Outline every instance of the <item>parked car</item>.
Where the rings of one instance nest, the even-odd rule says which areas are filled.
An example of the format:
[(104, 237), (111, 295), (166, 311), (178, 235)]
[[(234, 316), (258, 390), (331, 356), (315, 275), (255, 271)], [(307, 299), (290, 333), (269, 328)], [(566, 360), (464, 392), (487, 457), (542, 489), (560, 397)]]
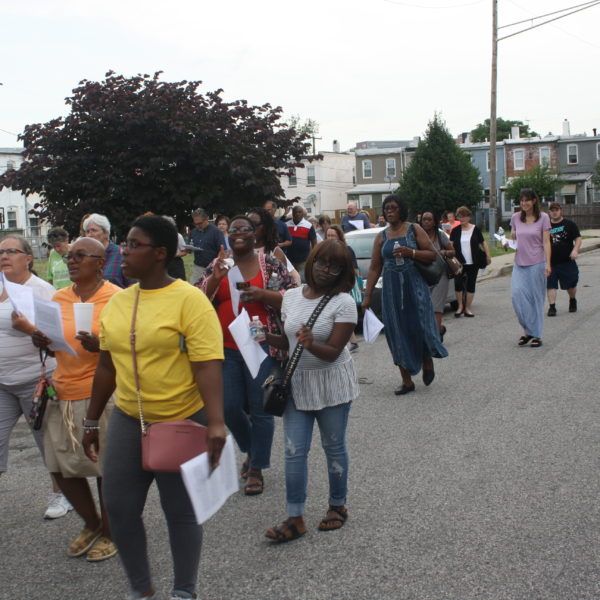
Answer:
[[(346, 243), (354, 250), (356, 256), (360, 274), (366, 281), (371, 261), (374, 241), (378, 233), (386, 228), (377, 227), (368, 229), (352, 231), (345, 234)], [(380, 277), (373, 291), (371, 302), (371, 308), (381, 320), (381, 299), (382, 277)], [(448, 294), (446, 301), (455, 311), (457, 307), (454, 289), (454, 285), (449, 285)]]

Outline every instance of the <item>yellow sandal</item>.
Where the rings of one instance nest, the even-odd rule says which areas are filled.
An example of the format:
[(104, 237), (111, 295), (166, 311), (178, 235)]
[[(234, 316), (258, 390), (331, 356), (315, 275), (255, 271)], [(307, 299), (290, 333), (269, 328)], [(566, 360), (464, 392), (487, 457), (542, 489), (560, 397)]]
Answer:
[(93, 531), (85, 527), (82, 530), (77, 537), (72, 540), (67, 549), (67, 555), (70, 557), (79, 557), (88, 551), (93, 545), (96, 540), (100, 537), (102, 530), (102, 525), (100, 525), (97, 530)]
[(86, 560), (90, 562), (99, 562), (110, 558), (116, 555), (117, 549), (113, 541), (105, 536), (101, 536), (96, 540), (86, 556)]

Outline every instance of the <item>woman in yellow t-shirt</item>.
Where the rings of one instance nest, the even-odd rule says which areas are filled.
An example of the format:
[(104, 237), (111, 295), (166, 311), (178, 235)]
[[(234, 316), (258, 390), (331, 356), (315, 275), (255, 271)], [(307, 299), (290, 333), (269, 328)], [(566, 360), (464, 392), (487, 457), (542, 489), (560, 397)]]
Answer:
[(171, 598), (193, 598), (195, 593), (203, 528), (198, 525), (180, 473), (150, 472), (141, 469), (141, 438), (136, 388), (130, 343), (130, 333), (136, 301), (138, 306), (135, 318), (137, 369), (145, 419), (149, 423), (188, 418), (207, 426), (209, 462), (213, 467), (218, 464), (226, 435), (223, 413), (223, 386), (222, 375), (223, 343), (221, 329), (213, 307), (204, 294), (184, 281), (169, 276), (166, 267), (177, 251), (177, 231), (167, 220), (156, 216), (142, 216), (134, 222), (121, 249), (123, 257), (122, 268), (125, 276), (139, 282), (114, 295), (101, 316), (100, 337), (100, 357), (94, 381), (91, 403), (85, 419), (83, 444), (87, 455), (94, 461), (98, 450), (98, 421), (107, 402), (116, 387), (116, 399), (108, 430), (104, 455), (104, 500), (110, 520), (112, 533), (132, 589), (131, 598), (152, 597), (155, 593), (151, 579), (142, 514), (150, 485), (156, 480), (169, 530), (175, 577)]

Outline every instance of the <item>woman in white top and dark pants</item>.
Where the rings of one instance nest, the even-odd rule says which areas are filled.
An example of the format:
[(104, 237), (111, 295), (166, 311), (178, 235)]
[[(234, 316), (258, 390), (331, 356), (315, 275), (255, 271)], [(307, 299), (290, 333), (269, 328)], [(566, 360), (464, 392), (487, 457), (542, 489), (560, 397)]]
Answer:
[[(306, 263), (305, 272), (307, 284), (302, 287), (289, 290), (285, 293), (281, 310), (285, 336), (266, 335), (268, 343), (293, 351), (296, 343), (301, 343), (304, 349), (291, 382), (293, 400), (288, 403), (284, 415), (286, 489), (288, 518), (279, 526), (266, 530), (266, 537), (277, 543), (290, 541), (303, 535), (306, 531), (303, 517), (308, 479), (307, 459), (311, 444), (313, 427), (316, 420), (320, 431), (322, 444), (327, 458), (329, 481), (329, 506), (325, 516), (318, 526), (320, 531), (339, 529), (346, 521), (348, 514), (345, 508), (348, 476), (348, 456), (346, 444), (346, 430), (351, 402), (359, 395), (359, 387), (352, 358), (346, 346), (357, 322), (356, 304), (348, 292), (353, 288), (355, 276), (350, 254), (343, 243), (327, 239), (311, 251)], [(305, 325), (321, 299), (325, 294), (331, 297), (310, 331)]]
[[(470, 223), (472, 214), (469, 208), (463, 205), (455, 212), (461, 224), (460, 227), (456, 227), (451, 231), (450, 238), (453, 243), (457, 258), (463, 265), (463, 275), (455, 278), (455, 290), (458, 307), (454, 317), (459, 318), (464, 312), (465, 317), (473, 317), (474, 315), (471, 311), (471, 306), (473, 301), (477, 276), (479, 270), (490, 264), (491, 260), (489, 248), (478, 227)], [(466, 298), (463, 297), (466, 289)]]

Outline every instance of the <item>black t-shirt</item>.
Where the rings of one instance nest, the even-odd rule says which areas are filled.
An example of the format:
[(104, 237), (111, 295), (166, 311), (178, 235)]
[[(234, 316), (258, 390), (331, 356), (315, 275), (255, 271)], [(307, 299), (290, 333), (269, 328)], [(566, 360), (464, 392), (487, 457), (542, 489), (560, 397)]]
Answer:
[(551, 223), (550, 235), (551, 241), (551, 264), (555, 264), (569, 261), (571, 253), (573, 249), (575, 239), (581, 236), (578, 227), (573, 221), (563, 218), (559, 223)]

